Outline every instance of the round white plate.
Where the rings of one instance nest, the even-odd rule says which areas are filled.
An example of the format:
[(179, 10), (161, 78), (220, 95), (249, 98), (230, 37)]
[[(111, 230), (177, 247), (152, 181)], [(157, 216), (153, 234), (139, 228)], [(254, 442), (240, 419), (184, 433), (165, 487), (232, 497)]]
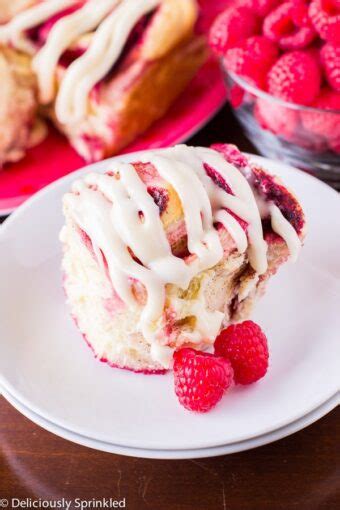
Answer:
[(45, 420), (40, 416), (36, 414), (20, 403), (13, 397), (7, 393), (2, 394), (10, 404), (25, 416), (32, 421), (43, 428), (65, 439), (84, 446), (98, 450), (121, 455), (144, 458), (165, 459), (182, 459), (211, 457), (235, 453), (251, 449), (262, 446), (283, 438), (305, 428), (324, 416), (336, 407), (339, 403), (340, 394), (338, 393), (332, 397), (323, 404), (303, 417), (289, 424), (270, 433), (251, 439), (227, 445), (209, 448), (186, 450), (158, 450), (131, 448), (112, 444), (94, 440), (74, 433)]
[[(295, 169), (261, 158), (255, 158), (264, 166), (281, 175), (302, 201), (310, 225), (306, 245), (296, 266), (287, 264), (271, 282), (267, 294), (258, 305), (254, 319), (262, 325), (269, 338), (271, 354), (271, 365), (267, 376), (255, 385), (234, 388), (213, 411), (205, 415), (190, 414), (179, 405), (174, 394), (172, 375), (149, 376), (113, 369), (96, 361), (69, 316), (61, 287), (60, 264), (61, 255), (58, 233), (62, 225), (61, 198), (76, 176), (89, 169), (74, 173), (42, 190), (15, 212), (0, 230), (0, 385), (22, 404), (54, 424), (92, 439), (126, 447), (152, 449), (193, 449), (230, 444), (265, 434), (295, 421), (327, 401), (339, 389), (340, 267), (340, 201), (336, 192), (319, 181)], [(91, 169), (104, 170), (110, 165), (110, 160), (93, 165)], [(116, 159), (129, 159), (125, 156)]]

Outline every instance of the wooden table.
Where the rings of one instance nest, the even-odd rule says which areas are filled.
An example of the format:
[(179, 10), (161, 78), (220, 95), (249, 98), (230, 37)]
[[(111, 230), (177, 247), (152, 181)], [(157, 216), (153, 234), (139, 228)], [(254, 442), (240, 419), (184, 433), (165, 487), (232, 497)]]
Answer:
[[(0, 510), (3, 499), (26, 498), (47, 500), (64, 498), (72, 500), (79, 498), (85, 500), (106, 498), (125, 499), (128, 510), (234, 510), (334, 510), (340, 508), (340, 464), (339, 460), (340, 428), (340, 408), (335, 409), (325, 417), (305, 430), (267, 446), (241, 453), (209, 459), (177, 461), (165, 461), (130, 458), (95, 451), (64, 440), (45, 431), (22, 416), (0, 396)], [(193, 138), (193, 144), (207, 145), (213, 142), (226, 140), (236, 143), (244, 150), (252, 150), (250, 145), (244, 138), (228, 110), (224, 109), (209, 125)]]

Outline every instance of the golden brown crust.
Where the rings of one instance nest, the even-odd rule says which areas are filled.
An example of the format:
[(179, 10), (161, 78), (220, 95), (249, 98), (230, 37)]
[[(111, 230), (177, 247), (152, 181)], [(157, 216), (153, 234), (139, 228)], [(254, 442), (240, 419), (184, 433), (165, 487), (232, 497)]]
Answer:
[[(137, 56), (119, 69), (112, 77), (108, 77), (98, 85), (99, 101), (90, 99), (88, 116), (80, 123), (60, 125), (55, 116), (54, 105), (39, 108), (41, 115), (50, 117), (60, 130), (66, 134), (77, 151), (88, 161), (98, 160), (116, 153), (149, 127), (153, 122), (164, 115), (174, 100), (182, 91), (205, 59), (206, 51), (205, 44), (201, 38), (193, 38), (193, 30), (198, 14), (197, 0), (163, 0), (146, 31), (143, 43)], [(24, 156), (25, 150), (33, 143), (28, 128), (34, 129), (37, 106), (36, 80), (30, 67), (30, 57), (6, 48), (3, 52), (11, 52), (11, 66), (18, 60), (25, 60), (25, 77), (11, 70), (10, 96), (19, 98), (20, 107), (15, 117), (21, 125), (19, 139), (12, 151), (14, 129), (11, 130), (10, 115), (13, 115), (14, 102), (10, 100), (8, 108), (2, 107), (2, 120), (8, 140), (0, 140), (0, 161), (17, 160)], [(24, 0), (13, 3), (13, 14), (37, 1), (35, 0)], [(61, 80), (64, 73), (64, 67), (58, 66), (57, 81)], [(34, 140), (37, 131), (32, 132)], [(0, 16), (2, 3), (0, 0)]]
[[(78, 127), (73, 125), (71, 131), (67, 125), (65, 130), (72, 143), (81, 154), (88, 160), (98, 159), (98, 154), (87, 153), (88, 149), (82, 143), (82, 136), (105, 138), (105, 144), (101, 157), (107, 157), (115, 154), (148, 128), (153, 122), (162, 117), (193, 77), (206, 58), (206, 46), (204, 38), (196, 38), (178, 47), (161, 59), (147, 63), (139, 76), (123, 90), (121, 81), (125, 78), (119, 74), (101, 89), (98, 107), (102, 112), (94, 111), (87, 123)], [(107, 126), (101, 125), (98, 121), (103, 112), (108, 112), (109, 120), (104, 118), (102, 120)], [(110, 130), (110, 134), (105, 134), (105, 128)]]
[(107, 148), (106, 155), (112, 154), (130, 142), (139, 134), (144, 131), (156, 120), (162, 117), (166, 112), (176, 97), (181, 93), (203, 63), (206, 53), (204, 42), (196, 39), (188, 44), (177, 49), (162, 59), (152, 64), (144, 75), (135, 84), (125, 96), (124, 101), (118, 114), (116, 137), (116, 143)]
[(41, 122), (37, 117), (38, 104), (37, 99), (37, 89), (35, 77), (30, 68), (30, 59), (25, 55), (3, 46), (0, 50), (0, 68), (1, 84), (0, 107), (0, 166), (6, 162), (12, 162), (21, 159), (24, 155), (27, 148), (40, 142), (44, 137), (45, 131)]
[(37, 0), (0, 0), (0, 24), (6, 23), (10, 20), (17, 14), (23, 10), (26, 9), (35, 3), (37, 3)]
[(150, 27), (147, 32), (142, 50), (142, 58), (148, 60), (152, 60), (160, 58), (167, 54), (176, 46), (192, 36), (193, 31), (198, 15), (198, 6), (196, 0), (163, 0), (163, 1), (153, 19)]

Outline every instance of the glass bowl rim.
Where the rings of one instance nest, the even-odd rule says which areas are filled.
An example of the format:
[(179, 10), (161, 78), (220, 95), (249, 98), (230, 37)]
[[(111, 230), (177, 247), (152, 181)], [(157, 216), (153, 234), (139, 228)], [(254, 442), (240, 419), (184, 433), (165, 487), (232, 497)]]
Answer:
[(329, 114), (335, 114), (340, 115), (340, 109), (323, 109), (310, 106), (301, 105), (286, 101), (285, 101), (270, 94), (249, 83), (243, 78), (225, 68), (224, 64), (222, 62), (222, 69), (224, 73), (228, 75), (240, 86), (244, 89), (252, 94), (265, 100), (273, 102), (285, 107), (288, 108), (301, 111), (307, 111), (316, 113)]

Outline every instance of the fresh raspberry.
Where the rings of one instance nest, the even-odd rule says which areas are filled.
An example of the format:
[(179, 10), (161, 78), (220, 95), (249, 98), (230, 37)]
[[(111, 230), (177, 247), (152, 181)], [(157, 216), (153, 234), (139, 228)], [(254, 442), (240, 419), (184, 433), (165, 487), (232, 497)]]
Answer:
[(252, 84), (260, 88), (264, 88), (266, 84), (266, 75), (268, 71), (274, 63), (278, 55), (278, 50), (275, 44), (262, 36), (253, 36), (242, 42), (237, 46), (228, 50), (223, 60), (224, 64), (228, 70), (244, 78)]
[(258, 98), (254, 108), (254, 116), (262, 128), (270, 131), (276, 135), (281, 136), (287, 140), (293, 140), (296, 133), (299, 120), (298, 112), (292, 108), (281, 105), (274, 101)]
[[(330, 147), (340, 147), (340, 124), (339, 119), (340, 113), (340, 93), (325, 87), (311, 106), (326, 111), (310, 111), (306, 110), (301, 113), (301, 119), (303, 126), (306, 130), (314, 135), (318, 135), (326, 140)], [(338, 110), (338, 113), (327, 112), (327, 110)]]
[(273, 66), (269, 72), (267, 77), (268, 89), (269, 93), (283, 100), (303, 105), (307, 105), (313, 102), (316, 98), (320, 90), (321, 78), (321, 73), (318, 63), (313, 54), (301, 50), (297, 50), (282, 55)]
[(271, 40), (278, 43), (281, 48), (285, 50), (300, 49), (306, 47), (313, 41), (316, 36), (316, 31), (308, 19), (308, 9), (307, 5), (301, 2), (295, 3), (292, 1), (286, 1), (273, 10), (265, 19), (263, 25), (263, 32), (266, 37)]
[(307, 0), (287, 0), (291, 2), (292, 6), (292, 18), (294, 22), (298, 27), (309, 26), (313, 26), (309, 16), (308, 8), (309, 6)]
[(223, 55), (226, 51), (228, 49), (236, 45), (240, 41), (257, 33), (260, 27), (260, 22), (259, 20), (250, 9), (241, 6), (237, 7), (233, 6), (228, 8), (219, 15), (214, 22), (211, 28), (209, 36), (209, 44), (216, 54)]
[(317, 152), (323, 152), (327, 144), (318, 137), (314, 137), (304, 131), (301, 127), (299, 112), (291, 108), (275, 103), (267, 101), (261, 98), (258, 98), (255, 105), (253, 114), (256, 120), (261, 127), (263, 129), (270, 132), (284, 140), (300, 147)]
[(230, 386), (233, 380), (233, 370), (229, 361), (223, 358), (189, 348), (184, 348), (174, 353), (174, 372), (175, 392), (181, 404), (188, 410), (199, 412), (206, 412), (213, 408), (221, 399), (224, 393)]
[(257, 14), (262, 17), (265, 16), (280, 3), (280, 0), (244, 0), (244, 4), (252, 10)]
[(332, 43), (326, 43), (321, 50), (320, 53), (321, 62), (329, 85), (336, 91), (340, 92), (340, 46)]
[(316, 30), (319, 34), (321, 38), (329, 42), (332, 42), (336, 44), (340, 44), (340, 4), (338, 0), (312, 0), (309, 7), (309, 15)]
[(255, 382), (264, 376), (267, 372), (269, 355), (266, 336), (258, 325), (252, 321), (249, 320), (239, 324), (232, 325), (225, 329), (220, 333), (215, 341), (215, 354), (230, 360), (234, 373), (235, 382), (241, 384), (249, 384)]

